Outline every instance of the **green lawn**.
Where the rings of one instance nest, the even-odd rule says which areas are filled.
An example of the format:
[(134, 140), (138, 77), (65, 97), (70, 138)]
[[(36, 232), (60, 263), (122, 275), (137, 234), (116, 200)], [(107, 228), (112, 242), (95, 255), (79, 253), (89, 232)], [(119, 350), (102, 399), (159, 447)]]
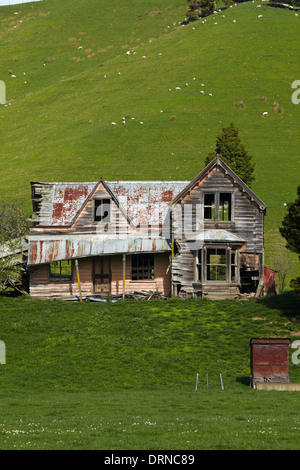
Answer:
[[(299, 333), (299, 305), (289, 293), (280, 297), (248, 302), (230, 301), (159, 301), (121, 302), (109, 304), (34, 301), (30, 299), (0, 299), (1, 340), (5, 341), (7, 354), (6, 364), (0, 366), (1, 379), (0, 404), (0, 449), (178, 449), (299, 449), (299, 398), (297, 392), (261, 392), (249, 387), (250, 365), (250, 350), (249, 341), (251, 337), (285, 336), (294, 341)], [(290, 381), (300, 381), (300, 367), (290, 362)], [(197, 372), (199, 376), (198, 391), (194, 390)], [(220, 386), (220, 372), (223, 378), (224, 390)], [(205, 381), (209, 373), (209, 390)]]
[[(99, 179), (190, 180), (203, 168), (205, 157), (214, 148), (216, 134), (232, 121), (240, 130), (240, 136), (256, 163), (254, 190), (267, 205), (266, 230), (266, 266), (270, 263), (272, 254), (281, 251), (284, 243), (277, 231), (284, 214), (284, 203), (295, 200), (299, 174), (299, 106), (293, 105), (291, 83), (299, 78), (299, 19), (293, 12), (271, 7), (265, 3), (257, 10), (257, 2), (246, 2), (207, 18), (207, 22), (178, 27), (187, 9), (186, 1), (134, 0), (127, 2), (96, 0), (52, 0), (0, 8), (0, 35), (1, 47), (0, 80), (5, 80), (8, 106), (0, 106), (0, 157), (1, 195), (8, 199), (17, 198), (29, 215), (31, 209), (29, 181), (95, 181)], [(0, 339), (6, 343), (7, 363), (0, 366), (0, 449), (299, 449), (299, 395), (295, 392), (259, 392), (249, 388), (249, 338), (259, 336), (287, 336), (293, 341), (299, 331), (299, 304), (289, 293), (279, 297), (247, 302), (172, 301), (105, 304), (54, 302), (0, 298)], [(290, 381), (300, 381), (300, 367), (291, 363)], [(276, 100), (284, 113), (274, 113), (273, 104)], [(223, 375), (225, 390), (221, 390), (219, 373)], [(195, 380), (198, 372), (200, 383), (196, 393)], [(210, 378), (210, 389), (206, 388), (206, 373)], [(120, 125), (123, 115), (126, 119), (126, 126)], [(243, 100), (244, 108), (234, 106)]]

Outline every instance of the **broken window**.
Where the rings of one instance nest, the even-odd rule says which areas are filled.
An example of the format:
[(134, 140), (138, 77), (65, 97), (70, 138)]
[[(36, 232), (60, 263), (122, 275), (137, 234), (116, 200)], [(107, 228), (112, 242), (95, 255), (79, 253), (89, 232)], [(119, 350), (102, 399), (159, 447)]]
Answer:
[(223, 222), (232, 221), (232, 193), (222, 193), (216, 192), (218, 193), (204, 193), (204, 219), (207, 220), (218, 221)]
[(94, 199), (94, 221), (97, 222), (102, 222), (106, 223), (110, 222), (110, 199)]
[(131, 280), (152, 280), (155, 278), (154, 269), (154, 254), (138, 254), (132, 255), (131, 260)]
[(230, 221), (231, 219), (231, 193), (220, 193), (219, 198), (219, 217), (218, 217), (220, 221)]
[(49, 280), (53, 282), (69, 282), (73, 280), (72, 265), (72, 264), (71, 260), (64, 260), (62, 261), (58, 261), (50, 263), (49, 268)]
[(200, 282), (202, 282), (202, 250), (198, 250), (197, 263), (198, 280)]
[(231, 272), (230, 270), (231, 276), (231, 282), (236, 282), (237, 278), (237, 254), (236, 250), (231, 250)]
[(215, 194), (209, 193), (204, 195), (204, 219), (210, 220), (214, 220), (215, 218)]
[(221, 281), (226, 282), (226, 248), (207, 248), (207, 281)]

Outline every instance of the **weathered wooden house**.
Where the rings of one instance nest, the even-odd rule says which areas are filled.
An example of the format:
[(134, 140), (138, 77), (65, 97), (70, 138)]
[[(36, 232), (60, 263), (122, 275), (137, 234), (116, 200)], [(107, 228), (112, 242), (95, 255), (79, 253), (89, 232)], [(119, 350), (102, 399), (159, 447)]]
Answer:
[(245, 292), (261, 293), (264, 279), (264, 217), (266, 209), (264, 204), (218, 156), (192, 181), (105, 181), (77, 183), (31, 183), (32, 193), (34, 226), (28, 239), (28, 263), (30, 275), (30, 292), (31, 296), (65, 298), (79, 295), (79, 286), (82, 295), (119, 295), (134, 291), (160, 291), (166, 296), (178, 296), (194, 295), (215, 298), (234, 298)]

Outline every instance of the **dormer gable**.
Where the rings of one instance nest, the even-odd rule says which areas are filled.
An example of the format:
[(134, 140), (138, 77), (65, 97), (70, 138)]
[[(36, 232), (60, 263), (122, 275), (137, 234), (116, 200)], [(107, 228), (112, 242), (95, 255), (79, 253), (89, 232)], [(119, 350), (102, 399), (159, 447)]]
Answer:
[[(196, 188), (200, 188), (203, 184), (204, 180), (206, 179), (215, 172), (219, 172), (220, 178), (219, 184), (217, 183), (211, 187), (211, 193), (215, 192), (219, 194), (217, 197), (218, 201), (215, 201), (215, 205), (219, 202), (226, 204), (226, 191), (230, 192), (228, 184), (228, 190), (226, 187), (226, 182), (224, 186), (224, 181), (226, 180), (240, 189), (240, 191), (248, 197), (251, 202), (256, 204), (257, 208), (262, 212), (266, 212), (266, 206), (254, 193), (218, 155), (179, 193), (176, 196), (172, 201), (172, 205), (184, 203)], [(202, 200), (203, 204), (207, 203), (207, 207), (211, 204), (212, 200), (210, 202), (208, 196), (206, 201)], [(219, 195), (223, 193), (223, 197)]]
[(74, 229), (81, 226), (88, 227), (97, 225), (99, 230), (101, 229), (101, 225), (103, 225), (103, 230), (108, 232), (109, 228), (114, 228), (117, 232), (121, 226), (124, 225), (134, 228), (135, 224), (121, 204), (115, 194), (111, 190), (108, 184), (101, 178), (95, 185), (93, 189), (76, 214), (70, 224)]

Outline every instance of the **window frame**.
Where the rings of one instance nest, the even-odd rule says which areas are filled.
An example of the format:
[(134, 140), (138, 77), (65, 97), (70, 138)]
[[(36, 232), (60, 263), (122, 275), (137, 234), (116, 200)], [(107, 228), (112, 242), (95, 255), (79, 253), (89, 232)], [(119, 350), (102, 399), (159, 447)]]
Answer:
[[(222, 246), (218, 247), (207, 247), (206, 252), (205, 275), (207, 282), (216, 283), (228, 283), (228, 278), (227, 274), (228, 268), (228, 251), (227, 247)], [(211, 256), (220, 256), (218, 257), (224, 256), (224, 263), (218, 262), (213, 262), (213, 260), (209, 258), (209, 250), (216, 253), (211, 253)], [(222, 275), (223, 277), (225, 273), (225, 279), (219, 278), (217, 276), (221, 276), (221, 268), (225, 268), (225, 272)], [(215, 274), (216, 278), (215, 279), (211, 279)], [(217, 253), (221, 251), (225, 253)]]
[[(211, 284), (234, 285), (239, 284), (239, 252), (238, 247), (222, 244), (213, 244), (211, 245), (204, 245), (201, 250), (198, 250), (197, 255), (196, 264), (198, 272), (198, 281), (202, 284)], [(208, 249), (219, 249), (225, 250), (225, 258), (226, 280), (215, 280), (207, 279), (208, 261)]]
[[(62, 260), (58, 261), (55, 261), (51, 263), (49, 263), (49, 271), (48, 269), (49, 282), (60, 283), (72, 283), (73, 281), (73, 265), (72, 260)], [(62, 263), (65, 263), (63, 262), (68, 262), (68, 267), (70, 267), (70, 274), (62, 274)], [(59, 274), (54, 274), (56, 273), (51, 272), (51, 265), (53, 265), (54, 264), (59, 264)]]
[[(156, 277), (156, 261), (154, 253), (136, 253), (138, 254), (133, 254), (131, 255), (131, 259), (130, 280), (133, 282), (137, 282), (144, 281), (148, 282), (155, 281)], [(136, 257), (137, 263), (136, 268), (133, 264), (134, 257)], [(149, 257), (147, 265), (147, 267), (144, 262), (147, 255)], [(143, 277), (139, 278), (139, 274), (138, 272), (140, 268), (142, 272), (142, 276)], [(153, 263), (150, 262), (150, 256), (154, 257), (153, 258)], [(143, 263), (138, 263), (138, 262), (142, 257)], [(133, 275), (135, 271), (136, 273), (136, 279), (133, 279), (134, 275)], [(151, 276), (151, 270), (153, 270), (153, 274)], [(145, 273), (148, 272), (147, 276)], [(150, 278), (149, 276), (150, 273)]]
[[(93, 221), (94, 223), (98, 223), (103, 222), (103, 221), (107, 216), (107, 219), (103, 223), (107, 224), (111, 222), (111, 199), (106, 197), (96, 197), (94, 198), (93, 199)], [(105, 216), (98, 215), (98, 217), (96, 213), (98, 209), (101, 205), (101, 203), (103, 204), (107, 204), (109, 205), (109, 209), (108, 216), (103, 215)]]
[[(203, 220), (204, 224), (224, 224), (222, 225), (231, 224), (234, 222), (234, 191), (227, 190), (223, 191), (208, 191), (203, 191)], [(230, 217), (228, 220), (223, 220), (220, 217), (221, 211), (221, 207), (223, 207), (220, 203), (221, 199), (221, 195), (230, 195), (230, 202), (228, 210)], [(205, 196), (213, 196), (213, 204), (211, 205), (205, 203)], [(205, 213), (210, 207), (214, 217), (212, 218), (205, 218)]]

